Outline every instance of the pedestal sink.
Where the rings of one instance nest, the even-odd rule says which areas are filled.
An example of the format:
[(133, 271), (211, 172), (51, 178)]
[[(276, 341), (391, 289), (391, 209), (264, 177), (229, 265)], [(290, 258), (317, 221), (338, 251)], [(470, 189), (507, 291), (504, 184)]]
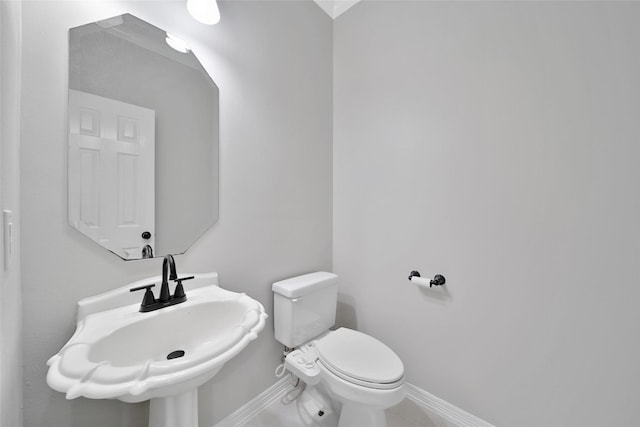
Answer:
[(66, 394), (67, 400), (82, 396), (95, 399), (118, 399), (128, 403), (150, 400), (149, 427), (197, 427), (197, 388), (212, 378), (226, 362), (239, 353), (264, 327), (267, 316), (262, 305), (246, 295), (219, 288), (217, 273), (198, 274), (186, 285), (187, 301), (176, 305), (145, 313), (139, 312), (141, 294), (131, 294), (128, 289), (162, 281), (159, 276), (136, 282), (109, 292), (79, 301), (76, 331), (58, 353), (49, 359), (47, 381), (50, 387)]

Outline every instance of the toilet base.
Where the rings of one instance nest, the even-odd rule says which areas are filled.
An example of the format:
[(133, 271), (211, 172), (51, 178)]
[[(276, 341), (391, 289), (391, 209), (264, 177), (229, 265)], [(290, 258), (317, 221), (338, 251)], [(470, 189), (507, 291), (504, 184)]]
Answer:
[(297, 398), (297, 406), (298, 412), (305, 426), (314, 427), (387, 427), (385, 410), (380, 408), (375, 408), (370, 406), (347, 401), (341, 402), (330, 395), (321, 383), (319, 386), (306, 386), (304, 392)]
[(338, 427), (360, 427), (364, 426), (371, 427), (387, 427), (385, 410), (372, 408), (368, 406), (355, 404), (350, 402), (344, 402), (341, 411), (339, 419)]
[(297, 399), (296, 403), (299, 415), (305, 426), (314, 427), (338, 427), (339, 405), (337, 408), (335, 403), (321, 386), (306, 386), (303, 392)]

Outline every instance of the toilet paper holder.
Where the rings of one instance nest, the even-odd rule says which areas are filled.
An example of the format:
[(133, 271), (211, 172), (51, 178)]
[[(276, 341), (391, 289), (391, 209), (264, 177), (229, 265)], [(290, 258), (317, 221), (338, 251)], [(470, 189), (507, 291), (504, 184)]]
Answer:
[(433, 286), (441, 286), (445, 284), (446, 280), (443, 275), (437, 274), (432, 279), (426, 278), (421, 277), (420, 273), (414, 270), (409, 274), (408, 280), (415, 284), (423, 286), (427, 286), (427, 284), (430, 288)]

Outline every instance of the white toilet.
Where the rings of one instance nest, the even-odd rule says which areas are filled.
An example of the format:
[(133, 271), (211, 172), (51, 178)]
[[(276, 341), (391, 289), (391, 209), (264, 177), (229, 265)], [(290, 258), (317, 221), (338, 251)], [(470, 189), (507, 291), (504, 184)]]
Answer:
[[(275, 338), (286, 347), (295, 348), (285, 359), (285, 367), (306, 384), (305, 394), (328, 394), (329, 399), (342, 407), (332, 409), (340, 412), (338, 427), (387, 427), (384, 410), (399, 403), (405, 396), (403, 363), (391, 349), (377, 339), (363, 333), (346, 328), (340, 328), (334, 331), (329, 330), (335, 323), (337, 300), (337, 275), (326, 272), (316, 272), (274, 283), (272, 287), (274, 294), (274, 320)], [(320, 418), (327, 410), (319, 410)]]

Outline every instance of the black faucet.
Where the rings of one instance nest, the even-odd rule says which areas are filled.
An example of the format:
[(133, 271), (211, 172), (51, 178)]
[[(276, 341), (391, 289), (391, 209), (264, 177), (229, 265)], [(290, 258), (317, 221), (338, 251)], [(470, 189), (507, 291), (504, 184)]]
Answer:
[(162, 268), (162, 280), (160, 293), (159, 300), (161, 302), (168, 302), (171, 298), (167, 276), (169, 275), (169, 280), (177, 280), (177, 276), (176, 272), (175, 261), (172, 255), (169, 254), (164, 257)]
[[(181, 303), (187, 300), (182, 283), (183, 281), (193, 279), (193, 276), (178, 278), (176, 271), (175, 262), (173, 256), (169, 254), (164, 257), (162, 268), (162, 281), (159, 299), (156, 300), (151, 289), (155, 284), (146, 285), (130, 289), (130, 292), (146, 289), (139, 311), (144, 312), (154, 311), (165, 307)], [(176, 281), (176, 285), (173, 297), (170, 293), (168, 280)]]

